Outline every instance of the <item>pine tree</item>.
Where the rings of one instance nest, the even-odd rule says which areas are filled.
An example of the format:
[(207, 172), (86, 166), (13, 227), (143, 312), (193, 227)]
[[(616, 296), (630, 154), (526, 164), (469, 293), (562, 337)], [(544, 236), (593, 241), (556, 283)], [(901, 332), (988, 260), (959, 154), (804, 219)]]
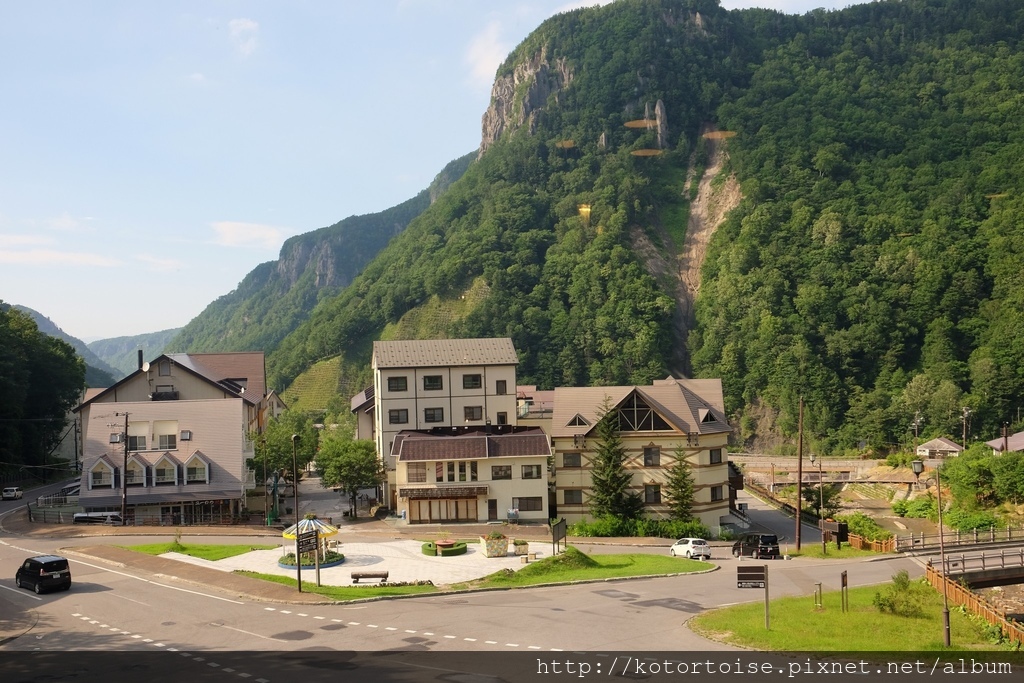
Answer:
[(593, 517), (613, 516), (622, 519), (635, 519), (641, 516), (643, 509), (643, 501), (639, 494), (628, 491), (633, 476), (624, 468), (625, 452), (619, 433), (618, 411), (610, 405), (610, 400), (606, 397), (602, 410), (602, 416), (596, 427), (598, 437), (600, 441), (593, 464), (590, 506)]
[(666, 485), (666, 495), (670, 509), (671, 518), (682, 521), (687, 521), (692, 519), (691, 511), (694, 500), (694, 482), (691, 468), (686, 459), (686, 450), (680, 443), (673, 452), (677, 462), (668, 470), (668, 479)]

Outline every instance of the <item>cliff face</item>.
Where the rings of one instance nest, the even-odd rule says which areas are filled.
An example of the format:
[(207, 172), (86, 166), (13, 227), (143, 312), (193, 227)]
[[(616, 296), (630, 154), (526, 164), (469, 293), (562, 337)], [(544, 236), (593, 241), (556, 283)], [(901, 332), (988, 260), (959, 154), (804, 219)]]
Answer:
[(482, 136), (479, 156), (483, 154), (507, 130), (513, 130), (527, 123), (531, 133), (535, 131), (537, 117), (552, 94), (556, 95), (571, 84), (574, 76), (565, 59), (557, 59), (552, 65), (547, 58), (545, 49), (530, 59), (516, 65), (511, 75), (497, 77), (492, 88), (491, 103), (482, 118)]

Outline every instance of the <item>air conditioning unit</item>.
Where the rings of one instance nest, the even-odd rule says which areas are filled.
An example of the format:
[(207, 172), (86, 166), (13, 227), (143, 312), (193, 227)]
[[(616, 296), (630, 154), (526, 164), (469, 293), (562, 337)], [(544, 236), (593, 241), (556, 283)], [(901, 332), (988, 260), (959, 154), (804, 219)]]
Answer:
[(109, 443), (116, 444), (123, 443), (123, 435), (119, 433), (111, 433), (109, 439)]
[(192, 430), (182, 430), (180, 433), (180, 441), (190, 441), (192, 438)]

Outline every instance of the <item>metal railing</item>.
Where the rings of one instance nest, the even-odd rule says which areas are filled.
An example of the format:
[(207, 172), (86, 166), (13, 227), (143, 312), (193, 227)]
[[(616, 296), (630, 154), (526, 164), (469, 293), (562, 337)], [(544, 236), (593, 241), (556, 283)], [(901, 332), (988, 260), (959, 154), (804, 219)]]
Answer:
[[(965, 532), (957, 531), (944, 531), (941, 535), (942, 544), (947, 548), (1019, 541), (1024, 541), (1024, 527), (1008, 527), (1001, 529), (991, 527), (987, 529), (977, 529)], [(931, 551), (938, 551), (940, 544), (940, 533), (926, 534), (922, 533), (898, 537), (895, 551), (900, 552)]]

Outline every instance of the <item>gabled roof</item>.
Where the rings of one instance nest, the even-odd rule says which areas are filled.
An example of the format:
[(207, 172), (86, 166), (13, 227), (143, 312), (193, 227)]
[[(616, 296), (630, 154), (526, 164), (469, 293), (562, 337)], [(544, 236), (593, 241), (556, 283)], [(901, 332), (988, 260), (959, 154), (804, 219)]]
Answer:
[(987, 442), (985, 443), (998, 452), (1003, 452), (1006, 445), (1006, 452), (1024, 451), (1024, 431), (1008, 436), (1005, 442), (1002, 437)]
[(365, 409), (374, 405), (374, 387), (370, 386), (352, 397), (350, 404), (350, 408), (353, 413), (360, 411), (361, 409)]
[(921, 444), (916, 448), (919, 450), (960, 452), (964, 449), (959, 444), (944, 437), (939, 437)]
[(400, 432), (393, 441), (391, 454), (403, 462), (412, 461), (474, 459), (505, 457), (547, 457), (551, 455), (549, 441), (546, 434), (540, 428), (529, 428), (504, 434), (488, 434), (478, 431), (452, 435), (440, 435), (411, 431)]
[[(218, 354), (163, 354), (152, 361), (150, 372), (163, 360), (167, 360), (215, 386), (219, 389), (255, 405), (262, 399), (266, 390), (265, 368), (263, 352), (239, 352)], [(144, 370), (138, 369), (111, 386), (91, 395), (87, 394), (82, 403), (72, 410), (77, 412), (84, 406), (135, 379)]]
[(478, 339), (408, 340), (404, 341), (376, 341), (373, 345), (373, 365), (374, 369), (389, 368), (443, 367), (502, 365), (518, 365), (518, 357), (510, 338), (484, 338)]
[[(720, 379), (691, 380), (670, 378), (656, 381), (650, 386), (623, 386), (556, 388), (552, 421), (552, 437), (567, 437), (583, 434), (590, 434), (600, 419), (600, 412), (607, 396), (612, 407), (621, 408), (634, 393), (672, 429), (681, 433), (713, 434), (731, 431), (724, 413), (724, 403)], [(576, 426), (572, 424), (581, 418), (591, 426)]]

